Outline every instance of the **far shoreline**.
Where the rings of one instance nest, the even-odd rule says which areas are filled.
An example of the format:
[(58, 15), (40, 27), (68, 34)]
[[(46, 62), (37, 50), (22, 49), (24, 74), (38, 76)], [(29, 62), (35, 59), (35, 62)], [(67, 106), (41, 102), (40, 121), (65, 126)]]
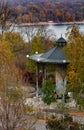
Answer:
[(33, 23), (26, 23), (16, 24), (12, 24), (15, 26), (40, 26), (53, 25), (67, 25), (80, 24), (84, 24), (84, 19), (83, 21), (79, 21), (69, 22), (61, 22), (57, 23), (52, 21), (47, 22), (43, 22)]

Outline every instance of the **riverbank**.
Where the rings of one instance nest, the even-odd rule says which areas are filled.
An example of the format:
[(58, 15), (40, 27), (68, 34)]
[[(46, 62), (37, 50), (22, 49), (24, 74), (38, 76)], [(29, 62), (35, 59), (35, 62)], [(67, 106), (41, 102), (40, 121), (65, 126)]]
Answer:
[(17, 24), (13, 24), (16, 26), (40, 26), (53, 25), (69, 25), (73, 24), (71, 25), (76, 24), (84, 24), (84, 19), (83, 21), (79, 21), (69, 22), (61, 22), (57, 23), (52, 21), (47, 22), (43, 22), (33, 23), (25, 23)]

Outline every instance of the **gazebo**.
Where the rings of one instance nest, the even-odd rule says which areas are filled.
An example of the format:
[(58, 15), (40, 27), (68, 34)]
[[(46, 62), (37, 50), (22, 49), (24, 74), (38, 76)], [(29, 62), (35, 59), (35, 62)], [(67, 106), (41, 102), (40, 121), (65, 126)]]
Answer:
[(36, 76), (37, 74), (36, 82), (36, 86), (37, 90), (36, 94), (38, 97), (38, 83), (39, 65), (42, 65), (43, 67), (43, 83), (45, 79), (46, 81), (46, 66), (52, 64), (50, 65), (54, 65), (56, 69), (55, 79), (56, 83), (56, 92), (59, 96), (62, 95), (62, 97), (63, 103), (65, 99), (64, 94), (65, 96), (66, 86), (66, 80), (67, 82), (66, 78), (66, 74), (67, 66), (70, 62), (71, 61), (67, 60), (66, 56), (62, 48), (67, 44), (67, 41), (62, 37), (60, 37), (56, 42), (56, 46), (52, 48), (48, 51), (46, 53), (38, 54), (38, 52), (35, 52), (37, 53), (31, 56), (29, 56), (29, 59), (35, 61), (37, 66), (36, 69)]

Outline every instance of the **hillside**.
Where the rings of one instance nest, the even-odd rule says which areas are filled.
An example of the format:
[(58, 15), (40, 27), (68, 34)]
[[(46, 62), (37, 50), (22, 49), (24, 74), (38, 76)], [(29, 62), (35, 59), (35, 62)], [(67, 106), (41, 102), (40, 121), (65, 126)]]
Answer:
[(82, 2), (84, 0), (11, 0), (9, 1), (13, 4), (21, 4), (34, 3), (42, 3), (55, 2), (70, 2), (68, 3), (75, 2)]
[[(30, 23), (35, 22), (33, 23), (42, 22), (46, 22), (50, 21), (57, 22), (66, 22), (79, 21), (83, 21), (84, 19), (84, 1), (82, 0), (9, 0), (8, 3), (8, 8), (12, 8), (13, 13), (11, 14), (16, 17), (16, 18), (15, 22), (18, 23)], [(0, 0), (1, 2), (4, 0)]]
[[(22, 5), (30, 3), (42, 3), (55, 2), (66, 2), (70, 3), (75, 2), (83, 2), (83, 0), (8, 0), (9, 5), (10, 4), (11, 5), (15, 5), (22, 4)], [(4, 0), (0, 0), (0, 2), (3, 2)], [(6, 2), (7, 0), (5, 0)]]

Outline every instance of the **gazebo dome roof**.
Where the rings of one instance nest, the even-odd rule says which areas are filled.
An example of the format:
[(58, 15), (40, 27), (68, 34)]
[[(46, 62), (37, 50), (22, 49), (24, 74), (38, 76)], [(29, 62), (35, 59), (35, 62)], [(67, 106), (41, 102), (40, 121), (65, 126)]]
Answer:
[(68, 64), (69, 62), (69, 60), (67, 60), (65, 54), (61, 48), (57, 46), (53, 48), (48, 51), (48, 52), (40, 54), (35, 54), (31, 56), (29, 56), (29, 59), (36, 61), (34, 62), (43, 63), (56, 64)]
[(63, 53), (62, 49), (59, 48), (61, 47), (55, 47), (51, 49), (47, 52), (45, 53), (40, 57), (45, 59), (49, 62), (50, 61), (55, 62), (59, 62), (65, 60), (66, 60), (66, 58), (64, 52)]
[(45, 53), (41, 54), (35, 54), (31, 56), (29, 56), (29, 59), (34, 60), (36, 62), (43, 63), (56, 64), (68, 64), (69, 62), (69, 60), (67, 60), (64, 52), (61, 47), (62, 47), (67, 43), (65, 39), (61, 37), (61, 39), (60, 37), (57, 41), (57, 46), (56, 46)]

